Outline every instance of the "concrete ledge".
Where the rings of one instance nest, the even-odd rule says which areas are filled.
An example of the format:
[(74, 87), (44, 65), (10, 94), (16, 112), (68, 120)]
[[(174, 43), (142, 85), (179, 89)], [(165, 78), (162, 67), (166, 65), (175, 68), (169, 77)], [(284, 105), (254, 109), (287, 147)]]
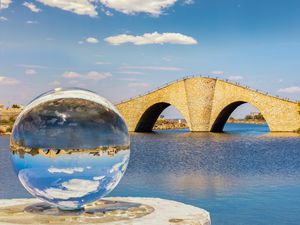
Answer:
[(85, 208), (91, 208), (100, 207), (101, 211), (96, 209), (97, 213), (83, 212), (78, 212), (77, 214), (67, 213), (53, 216), (53, 210), (49, 213), (49, 206), (46, 213), (32, 213), (24, 208), (39, 206), (41, 202), (36, 199), (22, 199), (0, 200), (0, 225), (23, 224), (91, 224), (103, 224), (118, 225), (122, 224), (127, 225), (151, 225), (155, 224), (164, 225), (211, 225), (210, 216), (208, 212), (202, 209), (189, 205), (178, 202), (156, 198), (147, 198), (118, 197), (114, 198), (107, 198), (89, 205)]

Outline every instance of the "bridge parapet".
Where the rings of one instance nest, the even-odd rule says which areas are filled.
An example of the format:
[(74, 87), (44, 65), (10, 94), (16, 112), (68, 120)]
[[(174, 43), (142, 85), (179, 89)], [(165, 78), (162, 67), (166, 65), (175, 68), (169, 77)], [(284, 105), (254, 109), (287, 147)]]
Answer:
[(199, 75), (192, 75), (190, 76), (186, 76), (180, 79), (177, 79), (166, 83), (160, 86), (150, 90), (146, 92), (133, 97), (128, 98), (116, 103), (116, 105), (130, 101), (133, 99), (150, 94), (151, 93), (157, 91), (170, 85), (178, 82), (193, 78), (197, 78), (212, 79), (225, 82), (229, 84), (236, 85), (234, 86), (240, 87), (269, 96), (275, 98), (290, 102), (294, 103), (295, 102), (299, 102), (300, 104), (300, 101), (291, 99), (277, 95), (273, 95), (268, 92), (261, 90), (253, 88), (238, 82), (234, 82), (228, 79), (223, 79), (218, 77)]

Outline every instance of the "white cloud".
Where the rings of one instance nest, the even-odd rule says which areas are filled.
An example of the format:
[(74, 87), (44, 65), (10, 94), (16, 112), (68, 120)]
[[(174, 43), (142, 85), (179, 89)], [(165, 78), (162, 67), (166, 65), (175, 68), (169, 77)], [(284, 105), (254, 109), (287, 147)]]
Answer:
[(43, 69), (48, 68), (48, 67), (40, 65), (26, 64), (19, 64), (16, 66), (26, 68)]
[(39, 8), (34, 4), (30, 2), (24, 2), (23, 5), (24, 6), (31, 10), (33, 12), (38, 13), (42, 11), (40, 8)]
[(81, 81), (75, 80), (71, 80), (68, 82), (72, 85), (81, 85), (83, 84), (79, 82)]
[(6, 17), (2, 16), (0, 17), (0, 21), (8, 21), (8, 19)]
[(85, 41), (88, 43), (95, 44), (99, 42), (97, 38), (92, 37), (88, 37), (88, 39), (87, 37)]
[(61, 82), (56, 80), (51, 82), (50, 81), (49, 85), (54, 86), (61, 86)]
[(118, 172), (114, 174), (112, 182), (111, 182), (106, 186), (106, 190), (108, 191), (112, 191), (117, 185), (122, 177), (122, 172)]
[(278, 92), (292, 94), (296, 93), (300, 93), (300, 87), (298, 86), (290, 86), (292, 87), (283, 88), (279, 89)]
[(114, 189), (116, 187), (120, 180), (123, 174), (124, 174), (128, 164), (129, 156), (130, 155), (126, 155), (122, 160), (122, 161), (116, 164), (111, 168), (109, 172), (111, 173), (113, 178), (112, 182), (111, 182), (107, 185), (106, 190), (110, 191)]
[(0, 9), (5, 9), (9, 7), (9, 6), (12, 2), (12, 0), (1, 0), (0, 3)]
[(104, 12), (106, 16), (113, 16), (113, 12), (112, 14), (111, 12), (107, 10)]
[(94, 17), (98, 15), (97, 10), (96, 12), (95, 0), (36, 0), (48, 6), (59, 8), (63, 10), (72, 12), (79, 15), (88, 15), (92, 17)]
[(185, 0), (184, 3), (186, 5), (190, 5), (195, 3), (195, 1), (193, 0)]
[(163, 58), (161, 59), (165, 61), (168, 62), (172, 61), (171, 57), (167, 56), (163, 56), (165, 57), (161, 57)]
[(128, 86), (129, 87), (134, 87), (132, 88), (141, 87), (147, 87), (151, 86), (147, 83), (131, 82), (133, 83), (129, 83)]
[(71, 179), (71, 180), (64, 182), (61, 184), (62, 188), (50, 188), (43, 190), (35, 189), (36, 192), (41, 196), (45, 196), (46, 198), (53, 199), (62, 199), (66, 200), (72, 198), (79, 198), (84, 196), (90, 193), (97, 191), (98, 187), (99, 187), (100, 183), (99, 181), (94, 181), (79, 179)]
[(92, 178), (94, 179), (92, 180), (97, 180), (97, 181), (101, 180), (105, 178), (105, 176), (97, 176)]
[(20, 83), (20, 81), (14, 78), (12, 78), (4, 76), (0, 76), (0, 85), (15, 85)]
[(47, 170), (51, 173), (61, 173), (72, 174), (76, 172), (83, 172), (84, 170), (85, 169), (81, 167), (69, 168), (56, 168), (52, 167)]
[(231, 80), (241, 80), (244, 78), (241, 76), (229, 76), (228, 79)]
[(66, 71), (63, 75), (64, 78), (71, 79), (81, 78), (83, 76), (80, 74), (75, 72), (69, 71), (67, 73)]
[(175, 67), (171, 67), (155, 66), (123, 66), (125, 67), (121, 67), (121, 69), (128, 70), (148, 70), (165, 71), (181, 71), (182, 69), (183, 68)]
[(25, 72), (26, 75), (33, 75), (37, 74), (37, 71), (33, 69), (26, 69)]
[(83, 74), (82, 74), (75, 72), (71, 71), (67, 71), (61, 75), (65, 78), (70, 79), (74, 79), (89, 80), (93, 80), (95, 81), (105, 79), (112, 76), (113, 75), (109, 72), (101, 72), (91, 71), (87, 73)]
[(127, 81), (131, 81), (129, 82), (136, 81), (138, 80), (136, 78), (120, 78), (117, 80)]
[[(62, 0), (35, 0), (47, 6), (54, 7), (80, 15), (87, 15), (95, 18), (98, 14), (97, 9), (97, 3), (102, 3), (104, 7), (101, 9), (105, 15), (110, 16), (114, 15), (106, 8), (110, 8), (123, 13), (130, 15), (138, 13), (147, 13), (153, 16), (159, 16), (163, 14), (164, 10), (170, 7), (175, 4), (178, 0), (123, 0)], [(24, 5), (34, 12), (40, 12), (41, 10), (34, 4), (30, 2), (25, 2)], [(0, 9), (4, 9), (9, 7), (13, 0), (0, 0)], [(184, 5), (191, 4), (194, 2), (193, 0), (184, 0)]]
[(197, 40), (191, 37), (184, 35), (180, 33), (162, 33), (154, 32), (152, 33), (146, 33), (141, 36), (136, 36), (125, 34), (118, 35), (105, 38), (105, 41), (112, 45), (119, 45), (127, 43), (131, 43), (135, 45), (159, 44), (176, 44), (189, 45), (193, 45), (197, 44)]
[(118, 73), (122, 74), (135, 75), (142, 75), (145, 73), (138, 71), (119, 71)]
[(107, 16), (113, 16), (113, 13), (108, 10), (104, 7), (101, 7), (101, 11)]
[(277, 81), (278, 83), (282, 83), (283, 81), (283, 79), (278, 79)]
[(105, 6), (116, 10), (123, 13), (128, 14), (142, 13), (146, 13), (150, 14), (154, 16), (158, 16), (162, 14), (164, 9), (165, 9), (173, 5), (178, 0), (142, 0), (144, 1), (138, 0), (100, 0), (101, 3), (105, 5)]
[(56, 39), (49, 37), (44, 40), (48, 41), (54, 41)]
[(100, 80), (105, 79), (109, 77), (111, 77), (111, 73), (107, 72), (103, 72), (101, 73), (93, 71), (92, 71), (88, 73), (84, 76), (84, 79), (91, 80)]
[(129, 159), (129, 156), (125, 156), (122, 160), (121, 162), (117, 163), (111, 168), (110, 173), (121, 172), (119, 171), (124, 172), (126, 171), (124, 170), (126, 170)]
[(39, 22), (35, 21), (28, 20), (27, 22), (26, 20), (26, 24), (37, 24)]
[(216, 75), (223, 75), (226, 73), (224, 71), (218, 70), (214, 70), (216, 71), (211, 71), (211, 74)]
[(94, 64), (99, 65), (108, 65), (112, 63), (109, 62), (105, 62), (99, 61)]

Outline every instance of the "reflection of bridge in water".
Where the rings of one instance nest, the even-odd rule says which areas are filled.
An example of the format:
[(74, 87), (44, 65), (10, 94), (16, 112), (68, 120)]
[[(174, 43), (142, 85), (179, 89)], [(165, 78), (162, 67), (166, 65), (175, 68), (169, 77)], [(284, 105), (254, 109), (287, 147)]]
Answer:
[(299, 105), (297, 102), (269, 95), (265, 93), (240, 85), (217, 79), (205, 77), (191, 77), (171, 83), (154, 91), (120, 103), (117, 107), (123, 116), (127, 124), (129, 131), (144, 132), (151, 131), (157, 119), (164, 109), (171, 105), (178, 109), (186, 120), (189, 127), (190, 131), (204, 131), (221, 132), (226, 122), (233, 111), (239, 106), (245, 103), (249, 103), (259, 109), (265, 119), (271, 131), (276, 132), (292, 132), (296, 130), (300, 127), (300, 122)]

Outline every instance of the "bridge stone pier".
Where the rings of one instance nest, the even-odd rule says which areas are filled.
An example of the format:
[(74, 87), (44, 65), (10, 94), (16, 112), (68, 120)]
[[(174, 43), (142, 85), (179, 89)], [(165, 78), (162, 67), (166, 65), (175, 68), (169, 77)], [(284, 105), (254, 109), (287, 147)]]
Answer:
[(186, 120), (189, 127), (190, 131), (218, 132), (222, 131), (226, 122), (233, 111), (239, 106), (245, 103), (249, 103), (256, 107), (263, 115), (269, 127), (272, 132), (292, 132), (296, 130), (300, 127), (299, 103), (268, 95), (264, 93), (253, 90), (249, 88), (225, 81), (212, 78), (198, 77), (194, 78), (189, 78), (178, 81), (165, 86), (157, 90), (121, 103), (116, 106), (123, 116), (127, 124), (129, 131), (142, 132), (150, 132), (162, 111), (171, 105), (178, 109)]

